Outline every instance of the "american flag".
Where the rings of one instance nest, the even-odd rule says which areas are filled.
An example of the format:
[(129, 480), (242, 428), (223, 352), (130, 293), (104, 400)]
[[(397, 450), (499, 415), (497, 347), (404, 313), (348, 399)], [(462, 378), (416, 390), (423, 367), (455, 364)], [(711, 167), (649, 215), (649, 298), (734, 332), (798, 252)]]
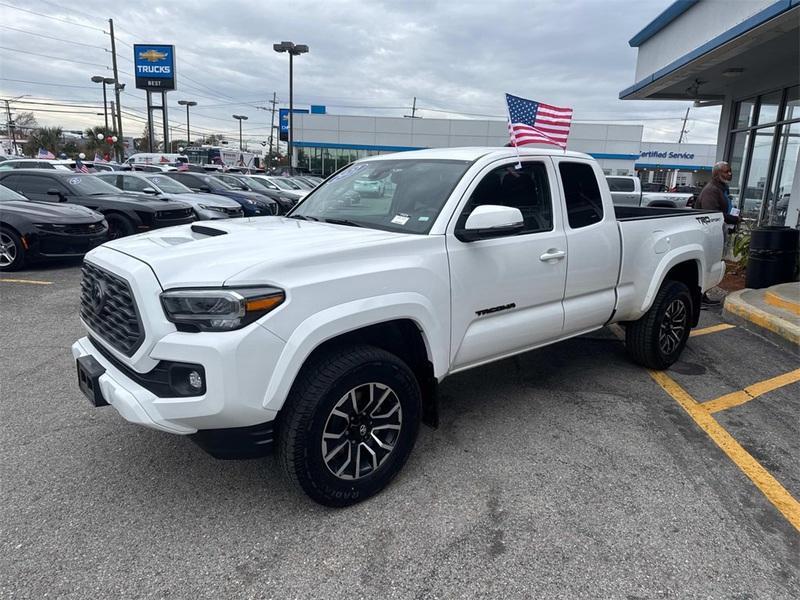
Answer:
[(94, 158), (94, 162), (105, 162), (103, 158), (96, 152)]
[(40, 148), (38, 154), (38, 158), (41, 159), (55, 159), (55, 158), (54, 154), (47, 150), (43, 148)]
[(85, 173), (87, 174), (90, 172), (87, 166), (79, 159), (76, 162), (75, 168), (75, 172)]
[(551, 144), (566, 149), (568, 135), (574, 109), (558, 107), (506, 94), (509, 121), (508, 126), (512, 145), (518, 146), (535, 143)]

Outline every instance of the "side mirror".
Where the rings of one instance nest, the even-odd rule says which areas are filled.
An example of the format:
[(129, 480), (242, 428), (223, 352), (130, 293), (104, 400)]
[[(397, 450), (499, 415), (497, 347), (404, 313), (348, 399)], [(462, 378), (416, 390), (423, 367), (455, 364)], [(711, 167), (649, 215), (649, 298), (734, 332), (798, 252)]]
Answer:
[(64, 202), (67, 200), (66, 199), (62, 193), (62, 192), (55, 188), (51, 188), (47, 190), (46, 194), (49, 196), (54, 196), (58, 197), (58, 201), (60, 202)]
[(144, 188), (143, 188), (142, 192), (146, 194), (156, 195), (160, 192), (151, 187), (146, 187)]
[(455, 237), (463, 242), (470, 242), (480, 240), (513, 235), (521, 231), (524, 227), (524, 220), (521, 212), (518, 208), (496, 205), (483, 205), (474, 209), (467, 219), (464, 228), (455, 230)]
[(211, 190), (210, 186), (206, 185), (202, 185), (197, 189), (202, 192), (211, 193), (212, 190)]

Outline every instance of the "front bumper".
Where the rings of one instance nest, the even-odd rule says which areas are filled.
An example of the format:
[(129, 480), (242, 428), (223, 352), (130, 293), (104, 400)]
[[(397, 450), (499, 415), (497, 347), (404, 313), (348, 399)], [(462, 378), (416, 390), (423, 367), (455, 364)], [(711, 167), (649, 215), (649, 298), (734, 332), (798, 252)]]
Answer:
[(108, 230), (105, 228), (98, 232), (90, 234), (71, 234), (52, 231), (38, 231), (34, 233), (24, 234), (24, 241), (27, 245), (27, 255), (32, 260), (55, 258), (80, 257), (108, 240)]
[(71, 346), (73, 357), (92, 356), (105, 370), (98, 380), (103, 399), (114, 407), (121, 416), (130, 422), (172, 433), (188, 435), (199, 431), (249, 427), (273, 421), (277, 413), (264, 408), (266, 392), (273, 369), (284, 347), (284, 342), (255, 322), (239, 331), (216, 333), (170, 333), (154, 344), (149, 354), (152, 360), (200, 364), (205, 372), (205, 393), (199, 396), (160, 397), (133, 379), (147, 378), (148, 374), (136, 372), (128, 365), (119, 366), (119, 359), (111, 361), (107, 355), (115, 355), (106, 347), (102, 353), (95, 345), (104, 343), (84, 337)]

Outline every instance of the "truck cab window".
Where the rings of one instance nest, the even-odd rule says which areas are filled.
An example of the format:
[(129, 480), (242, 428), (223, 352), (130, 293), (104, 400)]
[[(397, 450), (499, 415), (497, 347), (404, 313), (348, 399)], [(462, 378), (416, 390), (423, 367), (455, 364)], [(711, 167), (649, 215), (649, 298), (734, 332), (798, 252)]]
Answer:
[(470, 213), (477, 207), (483, 205), (499, 205), (517, 208), (521, 211), (524, 221), (524, 228), (522, 234), (553, 230), (552, 202), (546, 168), (542, 162), (526, 162), (521, 169), (515, 169), (516, 163), (502, 166), (494, 169), (485, 176), (474, 190), (458, 223), (462, 227)]
[(567, 209), (569, 226), (573, 229), (589, 226), (602, 220), (603, 216), (603, 209), (601, 193), (592, 166), (585, 163), (559, 162), (559, 169), (562, 181)]

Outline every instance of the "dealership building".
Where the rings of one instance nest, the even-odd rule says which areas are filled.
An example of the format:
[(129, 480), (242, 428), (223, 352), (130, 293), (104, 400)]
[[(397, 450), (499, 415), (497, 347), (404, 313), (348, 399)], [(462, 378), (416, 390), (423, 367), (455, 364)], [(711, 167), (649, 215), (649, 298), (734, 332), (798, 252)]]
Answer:
[(800, 0), (753, 0), (734, 2), (723, 0), (677, 0), (629, 41), (637, 51), (635, 83), (620, 93), (620, 99), (691, 100), (698, 106), (722, 106), (715, 159), (730, 162), (734, 173), (730, 191), (743, 216), (755, 223), (797, 227), (800, 222), (800, 25)]
[[(323, 107), (315, 107), (317, 112), (293, 114), (295, 164), (304, 170), (327, 175), (353, 161), (367, 156), (428, 148), (475, 146), (505, 146), (509, 139), (506, 121), (492, 120), (440, 119), (360, 116), (326, 114)], [(607, 175), (641, 175), (644, 181), (678, 185), (692, 185), (707, 181), (716, 151), (714, 145), (649, 143), (642, 142), (643, 126), (573, 122), (568, 141), (568, 149), (587, 153), (596, 158)]]

